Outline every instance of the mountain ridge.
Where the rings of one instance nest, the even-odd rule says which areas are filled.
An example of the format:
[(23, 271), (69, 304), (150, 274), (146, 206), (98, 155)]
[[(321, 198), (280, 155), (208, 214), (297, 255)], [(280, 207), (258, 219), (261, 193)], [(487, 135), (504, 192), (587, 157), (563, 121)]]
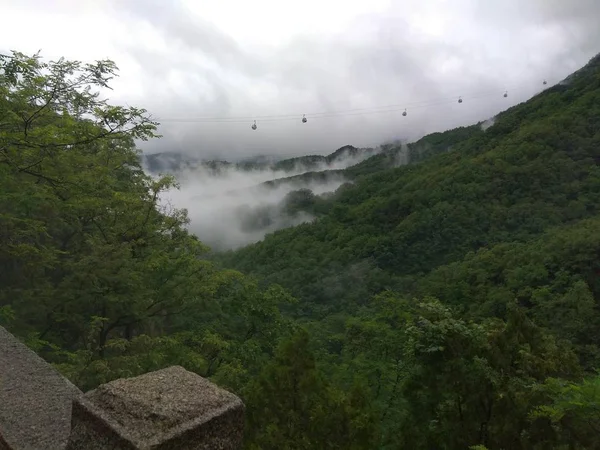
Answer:
[(142, 154), (140, 158), (141, 164), (150, 173), (156, 174), (164, 172), (176, 174), (185, 171), (191, 171), (204, 169), (216, 175), (230, 169), (245, 171), (271, 171), (288, 173), (302, 171), (309, 171), (319, 167), (328, 168), (348, 158), (360, 160), (365, 159), (374, 154), (378, 150), (371, 148), (359, 148), (349, 145), (345, 145), (326, 155), (305, 155), (286, 158), (280, 157), (269, 157), (261, 156), (244, 158), (236, 163), (228, 160), (198, 158), (188, 154), (177, 152), (161, 152), (150, 154)]
[[(413, 144), (392, 146), (381, 153), (341, 172), (351, 173), (355, 184), (346, 186), (329, 201), (331, 212), (323, 218), (323, 225), (316, 223), (278, 231), (259, 242), (231, 254), (226, 260), (237, 268), (254, 272), (261, 266), (255, 259), (250, 266), (243, 262), (254, 252), (258, 255), (275, 242), (307, 232), (319, 237), (320, 245), (346, 248), (351, 241), (335, 240), (328, 243), (318, 229), (328, 227), (337, 222), (354, 226), (365, 221), (368, 215), (388, 215), (378, 226), (388, 223), (390, 227), (378, 239), (379, 244), (372, 245), (362, 242), (356, 254), (373, 257), (383, 263), (385, 253), (398, 254), (388, 233), (401, 223), (409, 224), (408, 219), (415, 216), (415, 206), (420, 203), (424, 207), (438, 209), (446, 202), (454, 203), (451, 196), (439, 194), (429, 201), (427, 191), (436, 185), (445, 187), (448, 192), (460, 192), (464, 197), (469, 181), (467, 173), (474, 179), (478, 179), (470, 165), (476, 163), (491, 164), (487, 153), (502, 150), (502, 158), (518, 172), (524, 170), (515, 163), (531, 164), (531, 158), (540, 158), (542, 150), (529, 156), (517, 150), (533, 139), (538, 139), (550, 146), (544, 151), (549, 151), (556, 144), (548, 138), (557, 134), (549, 128), (544, 128), (545, 134), (540, 134), (539, 122), (548, 120), (551, 124), (555, 115), (572, 127), (572, 120), (565, 117), (564, 110), (571, 109), (587, 119), (588, 129), (581, 129), (581, 137), (597, 129), (600, 119), (592, 114), (593, 100), (599, 98), (600, 82), (599, 57), (572, 76), (569, 86), (552, 86), (527, 101), (497, 114), (494, 125), (483, 131), (480, 123), (426, 136)], [(397, 168), (386, 167), (403, 147), (417, 157), (408, 165)], [(490, 243), (483, 230), (463, 236), (470, 241), (468, 249), (475, 252), (481, 243)], [(578, 137), (564, 133), (558, 142), (572, 142), (568, 148), (572, 148), (571, 158), (585, 147), (572, 145), (576, 142), (584, 142)], [(274, 275), (278, 271), (267, 269), (263, 273), (269, 280), (285, 283), (283, 278)], [(497, 185), (497, 192), (506, 192), (507, 188), (489, 180), (491, 185)], [(405, 191), (411, 196), (402, 199), (393, 193)], [(593, 144), (587, 144), (587, 152), (593, 154)], [(453, 170), (461, 166), (465, 176)], [(499, 171), (493, 164), (486, 170)], [(371, 206), (367, 209), (359, 206), (363, 203)], [(455, 215), (451, 208), (445, 214)], [(395, 264), (387, 257), (387, 265)], [(286, 247), (282, 246), (283, 255), (287, 253)], [(600, 138), (590, 136), (591, 142)], [(270, 266), (265, 259), (265, 269)], [(440, 241), (442, 248), (447, 245)], [(410, 233), (418, 233), (416, 228)]]
[[(377, 417), (378, 439), (370, 448), (512, 448), (520, 450), (551, 448), (595, 448), (598, 421), (593, 412), (600, 404), (600, 380), (595, 369), (600, 366), (600, 262), (600, 56), (562, 82), (496, 115), (493, 120), (426, 136), (418, 143), (389, 145), (380, 153), (344, 171), (352, 180), (318, 203), (319, 219), (267, 234), (263, 240), (236, 250), (211, 255), (220, 264), (290, 290), (299, 302), (281, 308), (306, 328), (314, 358), (324, 377), (347, 389), (365, 383)], [(309, 212), (313, 206), (307, 196), (297, 209)], [(399, 154), (410, 162), (397, 168)], [(253, 424), (268, 424), (257, 416)]]

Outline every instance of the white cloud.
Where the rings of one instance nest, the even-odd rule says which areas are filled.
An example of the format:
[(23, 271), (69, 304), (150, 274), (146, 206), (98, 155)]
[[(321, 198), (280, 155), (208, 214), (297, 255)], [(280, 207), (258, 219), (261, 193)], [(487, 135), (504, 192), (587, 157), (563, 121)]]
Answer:
[[(558, 82), (600, 50), (600, 3), (596, 0), (534, 0), (528, 1), (430, 0), (422, 3), (409, 0), (305, 0), (301, 2), (221, 0), (217, 1), (101, 0), (1, 0), (0, 50), (14, 49), (31, 53), (41, 48), (44, 56), (87, 60), (110, 57), (122, 68), (111, 95), (114, 102), (146, 107), (157, 118), (244, 117), (239, 123), (174, 123), (165, 120), (160, 130), (165, 139), (143, 144), (145, 151), (181, 150), (204, 155), (225, 155), (326, 153), (343, 145), (371, 146), (392, 138), (415, 138), (424, 133), (476, 122), (527, 98), (542, 88), (541, 81)], [(373, 114), (364, 109), (391, 104), (407, 104), (409, 115), (402, 119), (401, 112)], [(295, 114), (288, 120), (260, 120), (257, 132), (250, 131), (253, 116)], [(324, 118), (315, 117), (314, 113), (358, 109), (363, 112)], [(460, 107), (454, 101), (461, 94), (465, 101)], [(307, 113), (308, 124), (300, 124), (301, 115)], [(507, 100), (501, 96), (506, 88), (511, 93)]]

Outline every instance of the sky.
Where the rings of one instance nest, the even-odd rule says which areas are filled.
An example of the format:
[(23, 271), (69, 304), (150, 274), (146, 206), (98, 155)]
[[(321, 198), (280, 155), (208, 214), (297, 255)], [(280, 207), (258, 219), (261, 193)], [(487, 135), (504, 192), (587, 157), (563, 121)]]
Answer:
[[(278, 155), (326, 154), (344, 145), (372, 146), (395, 139), (415, 139), (427, 133), (478, 122), (541, 91), (544, 78), (551, 86), (584, 64), (600, 50), (600, 0), (360, 0), (252, 0), (0, 0), (0, 52), (16, 50), (31, 54), (39, 50), (48, 59), (62, 57), (86, 61), (109, 58), (120, 67), (120, 76), (113, 84), (110, 102), (146, 108), (161, 124), (162, 139), (140, 144), (145, 153), (172, 151), (191, 153), (196, 157), (232, 159), (259, 154)], [(250, 129), (256, 117), (258, 130)], [(303, 113), (309, 121), (301, 123)]]

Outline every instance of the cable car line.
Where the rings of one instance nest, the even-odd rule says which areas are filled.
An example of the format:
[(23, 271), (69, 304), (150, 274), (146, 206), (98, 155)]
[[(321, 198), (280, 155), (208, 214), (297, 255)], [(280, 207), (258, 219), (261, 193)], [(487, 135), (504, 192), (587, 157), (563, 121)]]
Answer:
[[(308, 120), (306, 115), (316, 119), (323, 118), (339, 117), (372, 114), (401, 112), (403, 117), (407, 117), (407, 109), (429, 108), (456, 102), (456, 96), (434, 99), (371, 107), (356, 108), (344, 110), (317, 112), (302, 115), (301, 123), (305, 124)], [(246, 123), (253, 121), (251, 128), (257, 130), (257, 120), (264, 122), (289, 121), (297, 120), (298, 114), (288, 114), (253, 116), (211, 117), (163, 118), (155, 119), (159, 122), (196, 123)], [(477, 99), (501, 95), (505, 98), (508, 97), (508, 90), (503, 90), (503, 94), (499, 94), (498, 88), (493, 90), (483, 91), (478, 95), (462, 95), (458, 96), (458, 104), (463, 103), (463, 99)], [(543, 84), (548, 84), (544, 78)]]

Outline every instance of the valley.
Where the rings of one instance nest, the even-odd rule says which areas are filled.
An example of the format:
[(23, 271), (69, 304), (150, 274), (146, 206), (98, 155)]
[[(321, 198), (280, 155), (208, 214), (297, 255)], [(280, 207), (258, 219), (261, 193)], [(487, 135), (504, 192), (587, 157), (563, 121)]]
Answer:
[(547, 86), (531, 98), (473, 124), (433, 133), (409, 143), (402, 139), (373, 148), (342, 147), (328, 155), (209, 159), (173, 152), (142, 154), (135, 142), (158, 138), (156, 124), (140, 109), (110, 105), (94, 93), (109, 82), (115, 69), (108, 61), (83, 66), (63, 60), (47, 62), (18, 53), (0, 57), (0, 208), (0, 323), (84, 391), (105, 383), (179, 364), (241, 397), (246, 407), (245, 449), (472, 449), (598, 449), (600, 390), (600, 121), (600, 54), (563, 81)]

